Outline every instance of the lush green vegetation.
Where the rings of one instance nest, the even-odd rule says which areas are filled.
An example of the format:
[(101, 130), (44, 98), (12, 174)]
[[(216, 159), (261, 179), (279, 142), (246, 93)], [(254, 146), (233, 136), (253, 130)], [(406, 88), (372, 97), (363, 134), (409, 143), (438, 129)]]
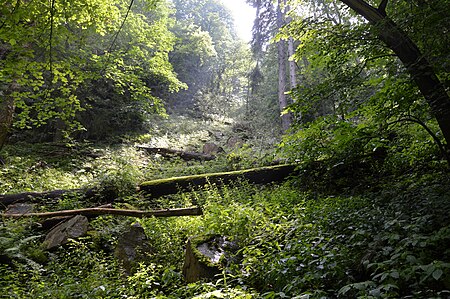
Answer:
[[(0, 10), (0, 195), (70, 189), (97, 190), (99, 195), (87, 199), (79, 193), (34, 201), (34, 209), (39, 212), (94, 207), (110, 202), (114, 208), (144, 210), (201, 206), (204, 216), (136, 219), (122, 216), (100, 216), (89, 219), (89, 233), (49, 252), (41, 246), (46, 234), (40, 218), (11, 219), (3, 215), (0, 224), (0, 298), (450, 298), (450, 198), (449, 155), (450, 125), (448, 24), (450, 1), (364, 1), (360, 0), (248, 1), (257, 11), (253, 41), (248, 45), (237, 37), (230, 12), (219, 0), (154, 0), (112, 1), (88, 0), (18, 1), (2, 0)], [(142, 182), (179, 176), (226, 172), (282, 163), (296, 163), (297, 172), (282, 183), (256, 185), (241, 179), (219, 186), (210, 182), (193, 190), (152, 199), (136, 189)], [(186, 284), (182, 271), (187, 239), (221, 234), (236, 246), (221, 262), (220, 274), (214, 278)], [(153, 250), (128, 276), (114, 254), (119, 237), (134, 223), (141, 224)], [(136, 145), (200, 152), (208, 144), (216, 147), (216, 159), (201, 162), (147, 153)]]
[[(135, 208), (182, 207), (197, 204), (204, 208), (204, 216), (166, 219), (151, 218), (139, 220), (108, 216), (99, 217), (91, 221), (89, 235), (51, 252), (42, 251), (41, 243), (44, 232), (36, 226), (36, 220), (2, 220), (2, 260), (9, 261), (1, 267), (1, 283), (6, 297), (67, 298), (78, 297), (101, 298), (195, 298), (299, 298), (305, 295), (315, 298), (340, 296), (345, 297), (447, 297), (450, 270), (448, 245), (450, 241), (449, 222), (450, 205), (448, 184), (450, 179), (446, 173), (439, 171), (440, 165), (422, 172), (411, 168), (403, 174), (390, 173), (375, 163), (371, 169), (365, 164), (347, 171), (329, 172), (326, 165), (304, 166), (304, 174), (283, 184), (262, 186), (252, 185), (243, 181), (222, 187), (207, 184), (202, 190), (164, 197), (157, 200), (147, 200), (133, 193), (135, 185), (147, 178), (165, 177), (178, 174), (203, 172), (207, 169), (234, 169), (225, 156), (214, 162), (197, 162), (169, 161), (147, 155), (129, 146), (114, 147), (85, 145), (65, 150), (61, 156), (54, 156), (60, 149), (50, 145), (37, 145), (26, 149), (20, 144), (6, 147), (5, 158), (8, 166), (2, 167), (2, 192), (78, 187), (88, 184), (115, 184), (121, 196), (113, 205), (119, 208)], [(218, 234), (227, 236), (239, 244), (237, 262), (226, 267), (216, 281), (184, 284), (181, 273), (186, 238), (204, 234)], [(124, 277), (112, 254), (119, 234), (135, 220), (143, 226), (154, 249), (148, 260), (132, 276)], [(38, 210), (78, 208), (90, 205), (69, 196), (56, 202), (39, 204)], [(102, 153), (98, 158), (87, 158), (85, 152)], [(235, 151), (234, 156), (245, 155)]]

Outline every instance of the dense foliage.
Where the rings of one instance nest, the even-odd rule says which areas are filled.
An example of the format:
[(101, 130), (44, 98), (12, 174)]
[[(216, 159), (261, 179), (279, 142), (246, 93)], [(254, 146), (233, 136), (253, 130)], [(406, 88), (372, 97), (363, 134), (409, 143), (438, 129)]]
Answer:
[(24, 2), (20, 1), (2, 3), (1, 41), (2, 87), (3, 93), (13, 82), (16, 87), (11, 96), (14, 98), (17, 112), (15, 126), (22, 129), (38, 126), (46, 126), (45, 133), (40, 140), (50, 139), (56, 133), (55, 139), (60, 139), (62, 133), (84, 128), (88, 130), (87, 137), (101, 137), (109, 132), (96, 132), (97, 126), (108, 127), (120, 133), (125, 126), (131, 129), (136, 127), (131, 120), (147, 113), (162, 112), (163, 108), (158, 94), (165, 90), (174, 91), (183, 86), (176, 78), (168, 59), (168, 53), (174, 46), (174, 37), (168, 30), (168, 11), (164, 1), (160, 1), (136, 3), (129, 11), (128, 2), (106, 1), (80, 1), (67, 3), (53, 0), (50, 7), (47, 2), (39, 1)]
[[(377, 37), (377, 27), (365, 22), (337, 1), (318, 1), (315, 5), (303, 6), (305, 16), (295, 18), (286, 28), (281, 37), (292, 36), (299, 42), (294, 58), (298, 62), (302, 79), (297, 88), (291, 92), (296, 101), (290, 108), (296, 115), (296, 125), (291, 136), (286, 139), (286, 149), (298, 157), (310, 159), (325, 158), (334, 158), (341, 162), (351, 157), (360, 157), (369, 154), (383, 147), (391, 155), (414, 157), (418, 154), (436, 161), (447, 157), (443, 131), (438, 127), (435, 116), (430, 110), (430, 106), (409, 73), (409, 68), (402, 63), (389, 47)], [(396, 3), (388, 3), (387, 14), (417, 45), (430, 62), (442, 84), (448, 89), (448, 70), (449, 52), (445, 48), (446, 38), (442, 37), (441, 26), (437, 25), (448, 18), (438, 7), (448, 7), (448, 1), (439, 1), (429, 5), (420, 2), (408, 4), (402, 1)], [(412, 160), (402, 163), (416, 163)], [(432, 28), (437, 28), (432, 34)]]
[(239, 108), (243, 106), (248, 87), (248, 74), (252, 62), (247, 45), (237, 37), (233, 24), (233, 18), (230, 12), (223, 4), (216, 0), (188, 1), (178, 1), (173, 1), (176, 12), (175, 17), (176, 22), (173, 29), (178, 39), (177, 44), (171, 55), (171, 61), (180, 79), (188, 85), (188, 89), (179, 93), (172, 95), (169, 102), (177, 111), (187, 110), (196, 115), (202, 115), (206, 117), (236, 117), (241, 113)]
[[(0, 195), (64, 189), (94, 190), (96, 195), (88, 199), (79, 191), (53, 199), (35, 199), (33, 208), (40, 212), (93, 207), (109, 203), (115, 208), (148, 210), (200, 206), (205, 213), (201, 216), (138, 219), (122, 216), (100, 216), (89, 219), (89, 233), (53, 250), (45, 250), (42, 243), (48, 230), (39, 217), (10, 219), (5, 214), (0, 221), (0, 297), (13, 298), (450, 298), (450, 189), (448, 140), (442, 118), (448, 111), (449, 70), (448, 25), (450, 1), (395, 1), (329, 0), (289, 1), (247, 0), (257, 11), (253, 40), (249, 46), (237, 38), (230, 11), (219, 0), (51, 0), (0, 0)], [(142, 181), (179, 176), (246, 169), (282, 163), (295, 163), (297, 172), (282, 183), (255, 185), (241, 179), (220, 186), (209, 183), (187, 191), (151, 199), (135, 189)], [(188, 238), (222, 235), (235, 246), (220, 262), (220, 273), (212, 278), (186, 284), (182, 270)], [(134, 223), (140, 223), (150, 241), (151, 251), (127, 276), (114, 254), (119, 238)], [(279, 105), (280, 83), (279, 69), (287, 67), (295, 71), (280, 79), (298, 78), (287, 93), (292, 103), (282, 114), (292, 116), (292, 126), (282, 137)], [(214, 160), (197, 162), (143, 151), (142, 146), (201, 152), (206, 144), (217, 148)], [(412, 65), (385, 36), (393, 34), (408, 41), (411, 49), (420, 56)], [(420, 81), (427, 75), (439, 83), (436, 92), (444, 102), (437, 111)], [(285, 40), (296, 48), (291, 54), (278, 43)], [(364, 9), (373, 13), (368, 19)], [(364, 10), (354, 9), (357, 2)]]
[[(149, 202), (130, 194), (133, 182), (151, 174), (154, 167), (167, 171), (177, 171), (178, 165), (171, 169), (167, 163), (130, 149), (105, 149), (99, 149), (104, 155), (97, 161), (85, 158), (69, 159), (57, 161), (45, 156), (30, 155), (25, 152), (9, 155), (7, 159), (22, 160), (16, 169), (2, 169), (5, 184), (26, 165), (33, 165), (35, 171), (48, 174), (35, 181), (51, 187), (56, 173), (77, 173), (70, 181), (84, 181), (92, 175), (110, 182), (121, 183), (122, 197), (113, 205), (120, 207), (148, 208), (188, 206), (195, 202), (203, 207), (205, 216), (167, 219), (150, 218), (138, 220), (105, 216), (92, 220), (89, 235), (51, 252), (43, 251), (40, 245), (43, 235), (33, 220), (2, 220), (1, 258), (7, 262), (0, 267), (3, 293), (12, 298), (84, 297), (97, 298), (224, 298), (350, 298), (448, 297), (450, 271), (448, 246), (450, 235), (448, 175), (436, 171), (370, 178), (372, 185), (344, 191), (329, 184), (316, 184), (307, 179), (315, 174), (309, 170), (299, 178), (281, 185), (255, 186), (242, 181), (223, 187), (208, 185), (196, 192), (180, 194)], [(227, 236), (239, 244), (235, 262), (227, 267), (216, 281), (184, 284), (182, 278), (183, 249), (187, 238), (202, 234), (218, 234)], [(119, 235), (132, 221), (137, 221), (144, 227), (153, 249), (148, 261), (129, 277), (122, 276), (121, 269), (112, 256)], [(41, 203), (39, 209), (67, 209), (87, 205), (74, 198), (66, 198), (52, 204)], [(340, 172), (333, 178), (350, 189), (357, 178), (349, 177), (346, 184)], [(102, 174), (95, 174), (97, 168), (88, 168), (94, 164), (101, 166)]]

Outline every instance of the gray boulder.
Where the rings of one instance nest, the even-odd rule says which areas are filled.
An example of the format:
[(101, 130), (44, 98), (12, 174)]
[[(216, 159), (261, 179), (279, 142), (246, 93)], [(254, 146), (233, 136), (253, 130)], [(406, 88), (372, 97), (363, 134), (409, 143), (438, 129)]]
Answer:
[(126, 231), (119, 237), (117, 245), (115, 251), (115, 256), (119, 261), (124, 270), (125, 275), (130, 275), (136, 268), (140, 262), (144, 262), (148, 259), (148, 255), (152, 252), (152, 250), (147, 237), (142, 227), (139, 223), (135, 223)]
[(55, 248), (68, 242), (68, 239), (73, 239), (78, 238), (84, 236), (87, 232), (89, 224), (87, 217), (81, 215), (77, 215), (63, 222), (62, 222), (51, 229), (47, 235), (44, 241), (44, 246), (46, 250), (49, 250)]

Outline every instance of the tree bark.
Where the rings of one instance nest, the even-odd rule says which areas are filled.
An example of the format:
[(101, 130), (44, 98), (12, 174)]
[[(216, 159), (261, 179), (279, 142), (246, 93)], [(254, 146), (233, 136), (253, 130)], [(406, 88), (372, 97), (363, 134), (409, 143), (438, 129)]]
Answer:
[(140, 218), (153, 216), (156, 217), (188, 216), (195, 216), (204, 214), (203, 213), (200, 207), (191, 207), (190, 208), (168, 209), (147, 211), (135, 210), (116, 209), (110, 208), (91, 208), (71, 210), (66, 210), (51, 212), (34, 213), (18, 214), (13, 214), (3, 213), (2, 216), (12, 218), (33, 217), (46, 218), (63, 216), (84, 215), (82, 216), (105, 215), (112, 215), (125, 216), (136, 217)]
[[(295, 61), (293, 58), (294, 53), (295, 55), (295, 50), (294, 39), (291, 37), (289, 37), (288, 42), (288, 48), (289, 68), (290, 88), (293, 89), (297, 86), (297, 77), (296, 72), (297, 66)], [(286, 20), (287, 23), (291, 23), (292, 19), (289, 15)], [(285, 9), (289, 12), (290, 11), (290, 7), (288, 5)]]
[(189, 190), (196, 186), (203, 186), (209, 183), (216, 184), (226, 184), (241, 179), (245, 179), (252, 183), (257, 183), (261, 184), (273, 182), (279, 182), (295, 172), (296, 165), (276, 165), (278, 166), (273, 166), (228, 172), (204, 174), (156, 180), (145, 182), (140, 185), (140, 190), (145, 193), (149, 193), (151, 197), (157, 197), (161, 196)]
[(10, 204), (26, 202), (34, 202), (43, 199), (55, 199), (60, 197), (66, 194), (76, 194), (84, 191), (81, 189), (73, 189), (71, 190), (57, 190), (45, 192), (28, 192), (13, 194), (4, 194), (0, 195), (0, 207), (5, 207)]
[[(292, 90), (297, 87), (297, 74), (296, 69), (297, 71), (297, 66), (295, 61), (293, 58), (295, 51), (294, 39), (291, 37), (289, 37), (288, 42), (288, 48), (289, 68), (290, 88)], [(288, 17), (287, 19), (287, 23), (289, 23), (292, 21), (292, 17)], [(299, 112), (297, 121), (301, 121), (301, 115)], [(289, 5), (285, 10), (290, 11)], [(291, 95), (291, 102), (295, 101), (294, 100)]]
[(14, 82), (12, 82), (4, 93), (4, 94), (0, 99), (0, 151), (6, 142), (9, 131), (13, 122), (14, 111), (15, 109), (14, 98), (12, 93), (18, 89), (18, 85)]
[[(282, 39), (278, 41), (278, 97), (280, 110), (282, 114), (281, 116), (282, 126), (283, 132), (286, 132), (289, 128), (292, 122), (290, 113), (285, 113), (283, 112), (286, 108), (288, 106), (287, 102), (287, 98), (285, 93), (286, 89), (286, 64), (287, 60), (286, 49), (286, 42)], [(282, 0), (278, 0), (277, 13), (277, 25), (280, 30), (284, 25), (284, 14), (282, 6)]]
[[(208, 183), (223, 184), (231, 182), (241, 178), (253, 183), (263, 184), (273, 182), (279, 182), (295, 172), (296, 165), (276, 165), (266, 167), (250, 169), (238, 171), (204, 174), (155, 180), (142, 183), (139, 188), (148, 195), (149, 192), (151, 197), (157, 197), (170, 194), (174, 194), (181, 190), (189, 190), (195, 186), (203, 186)], [(89, 189), (56, 190), (44, 192), (27, 192), (15, 194), (6, 194), (0, 195), (0, 209), (14, 203), (33, 202), (41, 202), (45, 199), (50, 200), (61, 198), (62, 196), (71, 194), (81, 196), (86, 200), (93, 198), (101, 198), (103, 201), (110, 202), (117, 198), (117, 195), (113, 189), (103, 188), (104, 189), (91, 188)]]
[[(416, 45), (403, 30), (402, 30), (390, 19), (386, 15), (384, 8), (378, 9), (361, 0), (340, 0), (353, 10), (362, 16), (373, 25), (378, 27), (377, 30), (378, 38), (386, 44), (398, 57), (404, 65), (429, 105), (438, 123), (446, 142), (447, 151), (449, 150), (450, 140), (450, 98), (435, 72), (432, 66), (424, 56)], [(383, 1), (384, 7), (387, 1)]]
[(290, 81), (290, 85), (291, 89), (294, 89), (297, 85), (296, 64), (294, 59), (291, 59), (294, 54), (295, 54), (295, 50), (294, 41), (292, 37), (291, 36), (288, 40), (288, 54), (290, 59), (289, 60), (289, 65)]

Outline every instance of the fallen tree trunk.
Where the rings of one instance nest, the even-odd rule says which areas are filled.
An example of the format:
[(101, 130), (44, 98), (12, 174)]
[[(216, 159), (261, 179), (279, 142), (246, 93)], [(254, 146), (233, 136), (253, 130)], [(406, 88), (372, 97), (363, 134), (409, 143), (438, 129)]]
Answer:
[(42, 199), (55, 199), (60, 198), (64, 195), (69, 194), (79, 194), (86, 191), (82, 189), (73, 189), (71, 190), (58, 190), (43, 192), (27, 192), (15, 194), (6, 194), (0, 195), (0, 204), (5, 206), (16, 203), (25, 202), (31, 202), (36, 201)]
[(81, 215), (85, 216), (112, 215), (126, 216), (142, 218), (154, 216), (157, 217), (188, 216), (197, 216), (203, 214), (201, 207), (189, 207), (191, 208), (167, 209), (146, 211), (138, 210), (115, 209), (113, 208), (90, 208), (70, 210), (66, 210), (50, 212), (33, 213), (17, 214), (13, 214), (3, 213), (2, 216), (11, 218), (32, 217), (46, 218), (66, 216)]
[(79, 189), (57, 190), (41, 192), (28, 192), (13, 194), (0, 194), (0, 208), (4, 208), (10, 204), (27, 202), (31, 203), (35, 202), (37, 203), (42, 200), (51, 200), (58, 199), (62, 197), (67, 195), (82, 196), (86, 200), (93, 199), (91, 198), (101, 197), (103, 200), (110, 201), (114, 200), (117, 196), (114, 191), (110, 188), (104, 188), (100, 189), (96, 188), (89, 188), (87, 189)]
[[(256, 183), (261, 184), (273, 182), (280, 182), (295, 171), (296, 165), (277, 165), (273, 166), (237, 171), (196, 175), (155, 180), (142, 183), (139, 188), (143, 192), (155, 197), (176, 193), (181, 190), (189, 190), (195, 186), (202, 186), (208, 183), (225, 184), (240, 178), (247, 180), (252, 183)], [(104, 188), (100, 189), (96, 188), (91, 188), (87, 189), (58, 190), (43, 192), (27, 192), (15, 194), (6, 194), (0, 195), (0, 209), (5, 208), (10, 204), (27, 202), (32, 203), (38, 203), (42, 200), (52, 200), (71, 195), (77, 196), (81, 196), (86, 200), (99, 197), (106, 202), (110, 202), (117, 198), (117, 194), (112, 189)]]
[(271, 166), (238, 171), (205, 174), (171, 178), (155, 180), (142, 183), (139, 188), (142, 191), (149, 194), (154, 197), (177, 193), (179, 191), (184, 191), (189, 190), (196, 186), (203, 186), (208, 183), (219, 184), (224, 184), (229, 183), (238, 179), (244, 179), (252, 183), (263, 184), (273, 182), (279, 182), (283, 180), (294, 172), (296, 168), (296, 165), (277, 165), (275, 166)]
[(213, 160), (216, 158), (215, 156), (202, 153), (193, 152), (189, 152), (178, 150), (163, 148), (158, 148), (142, 146), (136, 146), (140, 149), (142, 149), (152, 154), (159, 154), (165, 157), (169, 157), (170, 158), (174, 156), (180, 157), (182, 159), (187, 161), (191, 160), (208, 161)]

